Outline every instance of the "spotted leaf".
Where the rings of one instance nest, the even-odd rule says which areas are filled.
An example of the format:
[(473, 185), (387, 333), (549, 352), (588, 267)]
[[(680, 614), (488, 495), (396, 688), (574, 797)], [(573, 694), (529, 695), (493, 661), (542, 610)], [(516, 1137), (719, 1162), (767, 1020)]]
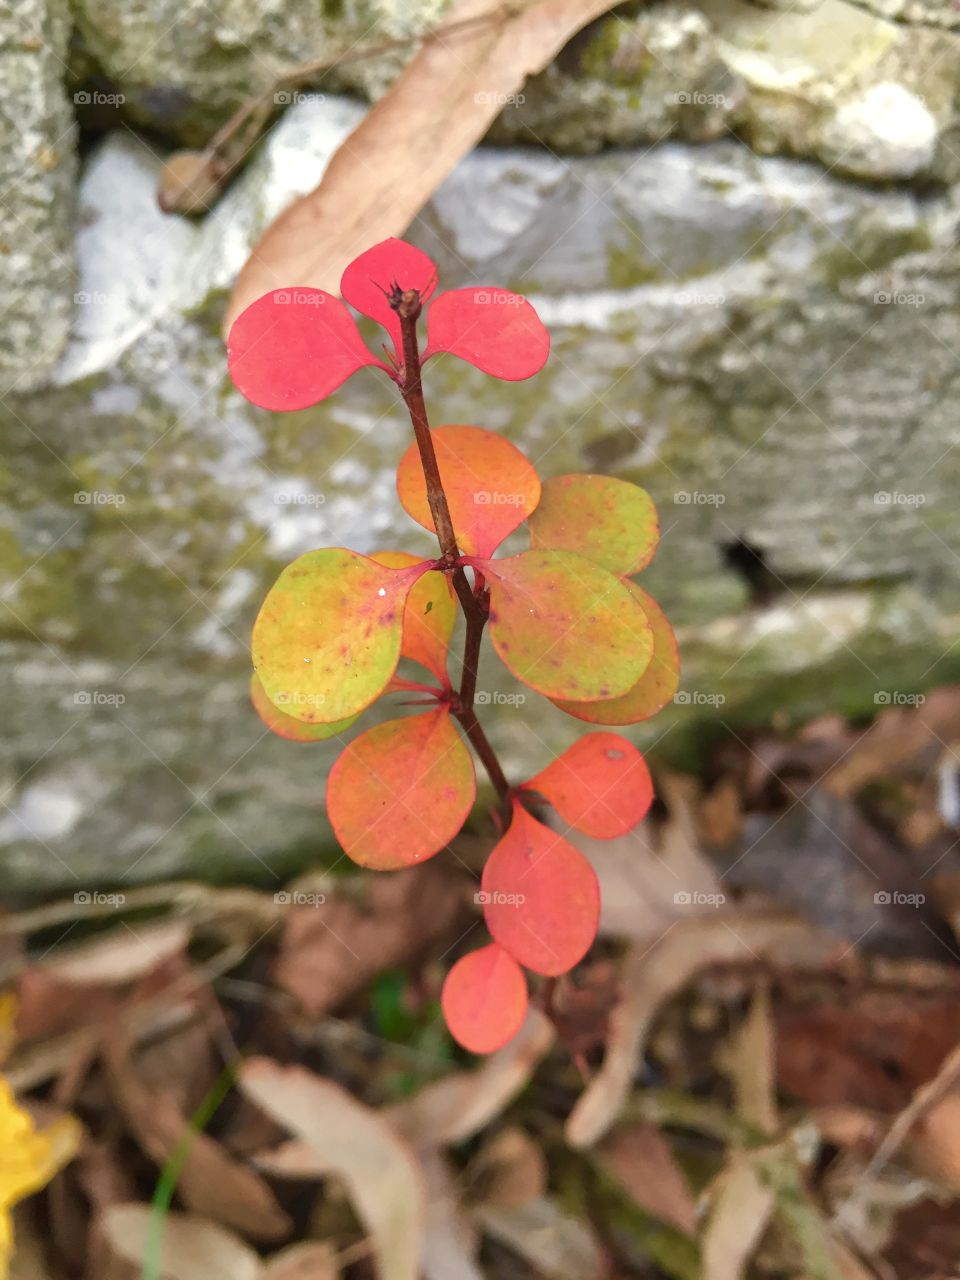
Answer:
[(531, 544), (534, 548), (564, 550), (580, 554), (619, 576), (636, 573), (650, 562), (659, 540), (659, 527), (656, 509), (648, 493), (640, 487), (619, 479), (599, 475), (573, 474), (551, 478), (543, 483), (540, 503), (530, 519)]

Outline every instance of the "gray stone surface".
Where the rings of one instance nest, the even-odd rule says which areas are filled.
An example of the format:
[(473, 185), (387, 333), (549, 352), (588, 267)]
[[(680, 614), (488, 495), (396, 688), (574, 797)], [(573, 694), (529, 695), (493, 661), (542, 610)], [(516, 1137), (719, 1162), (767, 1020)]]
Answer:
[[(410, 234), (439, 260), (443, 284), (500, 283), (529, 293), (553, 331), (554, 355), (537, 380), (501, 385), (448, 358), (427, 367), (434, 421), (474, 422), (506, 432), (547, 475), (581, 468), (607, 471), (648, 485), (661, 509), (665, 541), (645, 580), (679, 625), (685, 664), (684, 699), (634, 735), (671, 758), (687, 760), (717, 726), (838, 707), (854, 712), (957, 672), (959, 524), (956, 510), (960, 331), (954, 195), (857, 186), (808, 163), (756, 155), (728, 139), (568, 160), (534, 149), (480, 149), (446, 181)], [(343, 99), (297, 105), (213, 214), (199, 223), (158, 214), (152, 195), (161, 160), (122, 130), (89, 156), (83, 177), (74, 332), (50, 387), (0, 405), (7, 448), (0, 513), (0, 571), (4, 584), (3, 662), (17, 677), (6, 697), (0, 771), (0, 887), (38, 890), (183, 873), (268, 879), (329, 850), (322, 782), (335, 748), (292, 746), (265, 734), (246, 703), (249, 626), (282, 564), (314, 545), (430, 547), (399, 510), (391, 477), (410, 430), (386, 380), (366, 370), (323, 405), (298, 415), (272, 415), (248, 405), (227, 382), (219, 326), (225, 291), (261, 228), (296, 193), (310, 188), (362, 109)], [(490, 709), (491, 734), (513, 768), (532, 771), (578, 729), (532, 693), (523, 704)], [(762, 604), (724, 551), (741, 540), (762, 551), (767, 565)], [(518, 691), (491, 657), (480, 678), (486, 691)]]
[(70, 319), (73, 290), (73, 185), (75, 170), (73, 113), (63, 86), (69, 27), (65, 0), (14, 0), (0, 9), (0, 82), (4, 86), (0, 106), (0, 341), (0, 395), (10, 389), (27, 390), (43, 383), (62, 351)]

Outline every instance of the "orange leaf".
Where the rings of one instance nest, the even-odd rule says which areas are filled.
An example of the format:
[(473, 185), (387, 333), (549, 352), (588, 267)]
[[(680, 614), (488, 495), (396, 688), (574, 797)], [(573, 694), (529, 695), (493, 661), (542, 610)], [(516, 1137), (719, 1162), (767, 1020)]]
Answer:
[(555, 976), (568, 971), (583, 958), (595, 938), (599, 922), (600, 898), (597, 878), (588, 860), (574, 846), (531, 816), (515, 798), (510, 827), (491, 853), (482, 875), (485, 920), (492, 937), (521, 964), (538, 973)]
[[(440, 472), (459, 546), (465, 554), (486, 557), (533, 512), (540, 497), (540, 481), (534, 468), (519, 450), (500, 435), (479, 427), (459, 425), (444, 425), (433, 430), (432, 435)], [(397, 488), (401, 503), (409, 515), (430, 532), (434, 531), (418, 449), (414, 442), (407, 450), (400, 462), (397, 475)]]
[(502, 560), (470, 560), (488, 579), (490, 590), (490, 634), (493, 647), (507, 667), (526, 684), (549, 697), (582, 700), (608, 699), (624, 694), (637, 682), (650, 661), (654, 640), (644, 612), (622, 580), (581, 556), (559, 551), (530, 551)]
[(445, 708), (385, 722), (359, 735), (338, 758), (330, 773), (327, 788), (327, 812), (339, 843), (355, 862), (378, 870), (392, 870), (423, 861), (440, 851), (460, 830), (475, 800), (476, 784), (472, 758)]
[(543, 770), (523, 785), (523, 789), (538, 792), (545, 797), (564, 820), (584, 833), (596, 838), (607, 839), (628, 833), (646, 814), (653, 800), (653, 786), (649, 771), (641, 754), (633, 744), (619, 734), (598, 732), (584, 735)]
[[(443, 687), (448, 687), (447, 662), (448, 650), (456, 619), (457, 609), (455, 597), (447, 575), (439, 572), (426, 573), (415, 583), (408, 596), (404, 610), (401, 649), (401, 656), (417, 662), (435, 675)], [(400, 568), (419, 563), (421, 558), (405, 552), (385, 551), (375, 553), (373, 557), (377, 562), (392, 568)]]
[(292, 717), (303, 721), (331, 723), (357, 714), (377, 698), (389, 682), (399, 660), (403, 607), (409, 590), (430, 565), (426, 562), (403, 569), (389, 569), (366, 557), (342, 548), (328, 548), (306, 553), (285, 568), (267, 596), (253, 628), (253, 663), (268, 699)]
[(494, 942), (461, 958), (448, 973), (442, 989), (442, 1008), (447, 1025), (452, 1035), (464, 1048), (474, 1053), (491, 1053), (503, 1047), (517, 1034), (526, 1016), (528, 1005), (527, 987), (521, 968), (513, 958)]
[(638, 572), (651, 561), (659, 539), (659, 525), (655, 507), (648, 493), (640, 487), (620, 479), (600, 475), (572, 474), (552, 478), (544, 482), (540, 504), (530, 520), (531, 547), (572, 551), (584, 556), (619, 576), (625, 576)]
[(593, 724), (624, 725), (640, 722), (653, 716), (672, 700), (679, 687), (680, 679), (679, 651), (673, 631), (663, 611), (653, 598), (635, 583), (625, 582), (626, 587), (645, 613), (653, 637), (653, 653), (649, 664), (637, 683), (624, 695), (610, 700), (592, 701), (555, 700), (557, 706), (573, 717)]
[(251, 677), (250, 694), (252, 705), (265, 726), (281, 737), (291, 741), (304, 742), (320, 741), (338, 736), (352, 725), (357, 717), (352, 717), (339, 721), (328, 723), (308, 723), (287, 714), (268, 698), (255, 671)]

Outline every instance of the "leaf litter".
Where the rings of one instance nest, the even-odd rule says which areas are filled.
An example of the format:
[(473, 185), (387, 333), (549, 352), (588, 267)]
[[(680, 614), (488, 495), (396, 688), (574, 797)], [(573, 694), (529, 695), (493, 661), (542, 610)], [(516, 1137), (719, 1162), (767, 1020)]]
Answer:
[(553, 821), (592, 863), (606, 897), (599, 940), (570, 977), (533, 979), (529, 1014), (511, 1043), (480, 1061), (453, 1046), (438, 1017), (444, 974), (479, 942), (475, 831), (417, 870), (308, 874), (281, 892), (181, 884), (129, 890), (124, 904), (92, 923), (67, 902), (40, 905), (0, 916), (12, 994), (4, 1071), (42, 1129), (71, 1114), (83, 1124), (79, 1151), (47, 1188), (17, 1208), (14, 1280), (468, 1280), (630, 1278), (922, 1280), (955, 1275), (960, 1252), (955, 1206), (960, 1192), (960, 973), (954, 928), (960, 919), (954, 817), (944, 798), (945, 752), (960, 692), (949, 688), (906, 717), (899, 708), (860, 730), (833, 718), (787, 736), (767, 730), (725, 742), (700, 779), (655, 770), (656, 805), (629, 834), (599, 842)]

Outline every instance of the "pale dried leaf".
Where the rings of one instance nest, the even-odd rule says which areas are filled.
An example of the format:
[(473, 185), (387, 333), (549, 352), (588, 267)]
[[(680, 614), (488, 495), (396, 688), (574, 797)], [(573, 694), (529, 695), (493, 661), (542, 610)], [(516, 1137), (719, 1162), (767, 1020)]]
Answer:
[(287, 1237), (293, 1225), (264, 1180), (253, 1169), (235, 1159), (212, 1138), (191, 1128), (168, 1090), (146, 1087), (136, 1074), (129, 1055), (129, 1044), (118, 1037), (107, 1046), (104, 1057), (110, 1087), (136, 1141), (153, 1161), (161, 1167), (176, 1153), (187, 1147), (177, 1185), (178, 1195), (192, 1211), (235, 1229), (255, 1240), (274, 1241)]
[(603, 1280), (609, 1273), (601, 1247), (586, 1223), (563, 1212), (552, 1199), (540, 1198), (523, 1206), (505, 1209), (482, 1206), (476, 1210), (476, 1216), (486, 1232), (508, 1246), (530, 1263), (538, 1273), (549, 1280)]
[(140, 979), (170, 959), (184, 952), (190, 938), (190, 928), (182, 920), (154, 924), (121, 925), (82, 944), (57, 949), (42, 965), (43, 971), (64, 983), (81, 986), (130, 983)]
[[(260, 1280), (260, 1257), (233, 1233), (204, 1218), (186, 1214), (166, 1213), (163, 1217), (159, 1269), (162, 1280)], [(117, 1255), (138, 1267), (143, 1266), (152, 1243), (154, 1227), (151, 1206), (144, 1204), (120, 1204), (106, 1210), (101, 1221), (108, 1244)]]
[(295, 1065), (286, 1067), (261, 1056), (246, 1063), (239, 1076), (240, 1088), (267, 1114), (310, 1146), (345, 1181), (358, 1213), (370, 1235), (378, 1267), (378, 1280), (417, 1280), (424, 1233), (426, 1198), (423, 1172), (412, 1150), (400, 1140), (380, 1114), (361, 1104), (339, 1086)]
[[(343, 268), (362, 251), (387, 237), (402, 234), (459, 160), (480, 141), (506, 99), (522, 86), (527, 76), (542, 70), (577, 31), (613, 6), (610, 0), (535, 0), (503, 10), (503, 18), (428, 37), (416, 57), (335, 153), (318, 187), (286, 210), (257, 243), (235, 286), (226, 314), (226, 329), (249, 304), (272, 289), (295, 285), (315, 286), (337, 294)], [(458, 0), (444, 15), (445, 27), (498, 11), (491, 0)]]
[(454, 1173), (445, 1155), (435, 1149), (418, 1152), (427, 1178), (429, 1205), (421, 1264), (426, 1280), (484, 1280), (476, 1262), (478, 1243), (477, 1232), (464, 1213), (457, 1190)]
[(765, 959), (821, 968), (836, 946), (835, 941), (800, 920), (784, 915), (751, 915), (744, 912), (715, 913), (709, 917), (676, 924), (652, 946), (634, 945), (625, 961), (622, 978), (622, 998), (611, 1016), (609, 1041), (602, 1066), (579, 1099), (567, 1123), (567, 1139), (573, 1147), (586, 1147), (597, 1141), (615, 1121), (627, 1097), (651, 1023), (660, 1007), (703, 969), (714, 964)]
[(384, 1113), (397, 1130), (419, 1143), (442, 1146), (463, 1141), (486, 1127), (527, 1083), (536, 1067), (552, 1046), (554, 1035), (550, 1022), (539, 1010), (531, 1009), (523, 1026), (509, 1044), (489, 1057), (474, 1071), (454, 1073), (425, 1087), (412, 1097), (387, 1109)]
[(618, 1129), (608, 1136), (596, 1149), (596, 1158), (601, 1167), (615, 1178), (643, 1210), (687, 1235), (694, 1236), (696, 1228), (696, 1207), (686, 1180), (665, 1137), (654, 1125), (643, 1123), (634, 1123)]
[(722, 1065), (733, 1086), (737, 1113), (744, 1121), (765, 1134), (772, 1135), (778, 1127), (776, 1096), (776, 1041), (767, 987), (761, 987), (756, 991), (747, 1016), (734, 1034), (723, 1055)]
[(543, 1196), (546, 1192), (548, 1169), (542, 1146), (525, 1131), (517, 1127), (510, 1127), (502, 1130), (484, 1145), (469, 1167), (471, 1197), (489, 1206), (501, 1208), (519, 1207)]
[(719, 1175), (712, 1189), (710, 1214), (703, 1234), (702, 1251), (704, 1280), (741, 1280), (751, 1257), (765, 1230), (775, 1207), (775, 1192), (762, 1182), (753, 1163), (741, 1157)]
[(264, 1264), (260, 1280), (338, 1280), (341, 1273), (336, 1260), (336, 1251), (331, 1244), (324, 1241), (309, 1241), (291, 1246), (270, 1257)]

